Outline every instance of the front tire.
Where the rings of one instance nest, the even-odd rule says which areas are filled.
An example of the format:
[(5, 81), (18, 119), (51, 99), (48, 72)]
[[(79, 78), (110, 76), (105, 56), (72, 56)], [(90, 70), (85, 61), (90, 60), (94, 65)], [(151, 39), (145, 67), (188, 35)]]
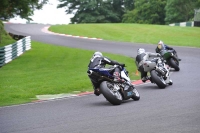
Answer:
[(168, 84), (171, 85), (173, 85), (173, 81), (171, 79)]
[(159, 76), (158, 77), (159, 73), (157, 71), (153, 70), (150, 72), (151, 76), (151, 77), (154, 83), (156, 83), (159, 88), (164, 89), (166, 86), (166, 84), (163, 78)]
[(133, 90), (133, 94), (132, 99), (136, 101), (138, 101), (140, 98), (140, 96), (137, 90), (134, 88)]
[(112, 104), (115, 105), (120, 105), (123, 99), (121, 93), (118, 91), (113, 91), (114, 85), (107, 81), (103, 81), (100, 85), (100, 90), (103, 95), (106, 99), (108, 101)]

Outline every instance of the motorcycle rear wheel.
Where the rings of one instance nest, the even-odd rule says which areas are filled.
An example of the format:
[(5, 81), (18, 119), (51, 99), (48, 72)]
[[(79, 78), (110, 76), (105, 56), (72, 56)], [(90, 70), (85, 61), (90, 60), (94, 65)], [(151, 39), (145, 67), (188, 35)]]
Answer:
[(171, 67), (175, 69), (175, 71), (179, 71), (180, 70), (179, 66), (179, 62), (176, 60), (172, 58), (169, 59), (169, 60)]
[(108, 101), (112, 104), (115, 105), (119, 105), (121, 104), (123, 99), (121, 93), (118, 91), (113, 91), (114, 85), (107, 81), (103, 81), (100, 85), (100, 90), (103, 95), (106, 99)]
[(150, 72), (151, 76), (151, 77), (154, 83), (156, 83), (159, 88), (164, 89), (166, 86), (166, 84), (163, 78), (159, 76), (159, 73), (154, 70), (153, 70)]

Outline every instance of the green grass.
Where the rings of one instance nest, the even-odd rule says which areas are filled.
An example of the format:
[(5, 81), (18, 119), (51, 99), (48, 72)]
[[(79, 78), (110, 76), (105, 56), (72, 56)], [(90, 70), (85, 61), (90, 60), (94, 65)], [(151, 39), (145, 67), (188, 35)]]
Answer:
[(3, 47), (7, 45), (12, 44), (17, 41), (13, 39), (11, 39), (11, 38), (8, 34), (4, 34), (3, 33), (2, 38), (5, 38), (3, 39), (2, 40), (0, 44), (0, 47)]
[(0, 20), (0, 47), (4, 47), (5, 46), (13, 43), (16, 42), (13, 38), (12, 40), (12, 38), (4, 29), (4, 25)]
[[(50, 94), (71, 93), (75, 91), (79, 91), (83, 92), (88, 91), (92, 91), (92, 86), (86, 72), (89, 61), (94, 51), (84, 50), (71, 48), (60, 46), (45, 44), (37, 42), (33, 42), (31, 50), (27, 51), (22, 55), (11, 62), (7, 64), (0, 69), (0, 78), (1, 82), (0, 87), (0, 106), (16, 104), (30, 102), (36, 99), (36, 95)], [(102, 53), (106, 56), (123, 63), (127, 65), (127, 69), (130, 73), (130, 79), (139, 79), (139, 76), (135, 76), (136, 67), (132, 58), (114, 54)]]
[(66, 34), (83, 36), (100, 38), (106, 40), (118, 41), (125, 42), (140, 43), (153, 44), (157, 44), (159, 40), (161, 40), (165, 43), (169, 45), (187, 46), (192, 47), (200, 47), (200, 28), (198, 27), (180, 27), (176, 26), (172, 27), (165, 25), (159, 25), (137, 24), (73, 24), (75, 25), (70, 24), (68, 25), (54, 25), (49, 28), (49, 30), (54, 32)]

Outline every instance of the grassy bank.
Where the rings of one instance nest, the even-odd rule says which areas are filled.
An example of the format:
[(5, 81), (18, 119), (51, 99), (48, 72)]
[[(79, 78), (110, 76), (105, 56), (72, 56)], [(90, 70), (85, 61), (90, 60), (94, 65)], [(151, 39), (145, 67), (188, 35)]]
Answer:
[(72, 25), (68, 24), (70, 25), (54, 25), (49, 28), (49, 30), (54, 32), (66, 34), (83, 36), (101, 38), (105, 40), (109, 40), (127, 42), (139, 43), (156, 44), (160, 40), (164, 41), (166, 44), (173, 45), (183, 46), (196, 47), (200, 47), (200, 28), (198, 27), (178, 27), (174, 26), (174, 27), (159, 25), (136, 24), (76, 24)]
[[(94, 51), (92, 51), (70, 48), (62, 46), (51, 45), (37, 42), (33, 42), (31, 51), (27, 51), (21, 56), (11, 62), (0, 68), (0, 78), (1, 82), (0, 87), (0, 106), (10, 105), (15, 104), (24, 103), (36, 100), (36, 95), (50, 94), (71, 93), (75, 91), (79, 91), (83, 92), (88, 91), (92, 91), (92, 86), (86, 72), (88, 63)], [(127, 70), (131, 73), (130, 74), (131, 79), (139, 79), (139, 77), (135, 75), (136, 69), (132, 58), (113, 54), (103, 53), (104, 55), (109, 57), (120, 62), (125, 62), (127, 66)]]
[(2, 21), (0, 21), (0, 47), (7, 46), (5, 45), (11, 44), (15, 42), (15, 40), (11, 38), (11, 37), (4, 29), (4, 23), (3, 25)]

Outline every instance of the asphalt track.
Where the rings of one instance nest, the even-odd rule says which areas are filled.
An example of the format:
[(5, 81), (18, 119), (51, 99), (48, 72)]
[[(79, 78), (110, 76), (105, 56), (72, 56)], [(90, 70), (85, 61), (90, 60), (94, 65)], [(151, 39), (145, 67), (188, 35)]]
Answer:
[[(79, 133), (127, 133), (131, 132), (140, 133), (200, 133), (200, 76), (199, 72), (200, 60), (200, 49), (196, 48), (174, 47), (177, 51), (181, 59), (180, 66), (181, 70), (178, 72), (172, 72), (171, 77), (174, 83), (172, 86), (169, 86), (164, 89), (159, 89), (153, 84), (149, 83), (137, 86), (136, 86), (141, 96), (140, 101), (133, 101), (131, 100), (125, 101), (119, 106), (113, 106), (105, 100), (103, 96), (87, 95), (77, 97), (55, 100), (51, 101), (14, 106), (0, 108), (0, 133)], [(151, 45), (117, 42), (100, 40), (96, 40), (77, 38), (48, 34), (41, 31), (47, 25), (35, 24), (6, 24), (5, 27), (7, 31), (17, 34), (30, 35), (33, 40), (39, 41), (52, 44), (85, 49), (96, 50), (104, 52), (115, 53), (131, 57), (136, 57), (136, 51), (139, 47), (143, 47), (148, 51), (154, 51), (156, 45)]]

